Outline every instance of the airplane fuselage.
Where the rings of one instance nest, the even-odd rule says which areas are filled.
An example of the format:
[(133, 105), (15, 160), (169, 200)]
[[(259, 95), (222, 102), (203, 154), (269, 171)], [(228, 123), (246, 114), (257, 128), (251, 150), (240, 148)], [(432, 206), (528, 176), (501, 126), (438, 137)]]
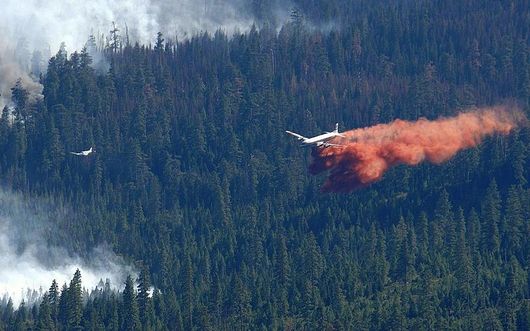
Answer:
[(325, 133), (314, 137), (308, 138), (294, 132), (290, 131), (285, 131), (289, 134), (295, 137), (303, 143), (301, 144), (307, 146), (310, 145), (315, 145), (321, 147), (337, 146), (336, 144), (328, 143), (328, 141), (336, 137), (344, 137), (344, 135), (338, 132), (338, 123), (337, 123), (334, 131)]
[(302, 141), (303, 144), (309, 144), (307, 145), (314, 144), (323, 143), (328, 141), (340, 135), (334, 132), (330, 132), (321, 135), (306, 139), (307, 140)]

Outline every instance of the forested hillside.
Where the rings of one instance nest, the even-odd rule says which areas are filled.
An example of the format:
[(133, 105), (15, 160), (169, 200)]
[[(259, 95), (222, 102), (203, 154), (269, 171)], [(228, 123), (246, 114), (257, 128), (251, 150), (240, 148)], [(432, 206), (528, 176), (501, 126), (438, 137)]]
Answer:
[[(443, 330), (447, 329), (530, 330), (530, 129), (524, 126), (506, 137), (492, 136), (477, 148), (466, 150), (442, 165), (398, 166), (387, 173), (381, 182), (348, 194), (324, 194), (318, 190), (324, 178), (307, 174), (311, 154), (283, 132), (287, 129), (310, 135), (331, 129), (336, 122), (349, 129), (402, 119), (433, 118), (452, 115), (474, 107), (516, 102), (529, 115), (530, 93), (530, 3), (526, 1), (469, 0), (429, 1), (335, 1), (295, 1), (303, 15), (294, 12), (291, 22), (277, 30), (265, 27), (231, 35), (213, 31), (171, 44), (159, 33), (153, 45), (113, 44), (103, 50), (110, 68), (105, 74), (94, 70), (88, 51), (68, 54), (63, 50), (50, 59), (47, 72), (42, 77), (44, 99), (32, 104), (20, 83), (13, 88), (14, 114), (12, 121), (6, 107), (0, 121), (0, 176), (3, 185), (33, 196), (49, 196), (78, 210), (76, 219), (58, 219), (47, 240), (82, 255), (104, 242), (143, 271), (118, 294), (106, 289), (89, 295), (81, 290), (82, 275), (76, 274), (69, 285), (53, 284), (39, 307), (0, 307), (0, 330), (102, 330), (254, 330), (258, 329), (305, 330)], [(97, 152), (85, 159), (68, 153), (94, 146)], [(272, 1), (255, 1), (255, 7), (267, 18)], [(332, 29), (318, 28), (335, 18)], [(146, 293), (152, 284), (156, 289), (151, 297)]]

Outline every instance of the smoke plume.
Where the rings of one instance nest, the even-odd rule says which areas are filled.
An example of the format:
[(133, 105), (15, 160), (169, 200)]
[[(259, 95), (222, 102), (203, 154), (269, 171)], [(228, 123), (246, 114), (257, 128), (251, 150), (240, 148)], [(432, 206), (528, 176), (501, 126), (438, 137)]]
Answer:
[[(204, 32), (212, 33), (220, 29), (230, 35), (236, 31), (245, 32), (256, 22), (250, 2), (242, 0), (198, 0), (99, 0), (83, 1), (61, 0), (48, 1), (36, 0), (3, 0), (0, 7), (0, 108), (9, 103), (10, 89), (21, 76), (25, 86), (38, 84), (38, 79), (29, 79), (31, 72), (35, 78), (45, 69), (49, 56), (56, 53), (64, 41), (67, 52), (80, 51), (91, 35), (95, 37), (99, 47), (104, 47), (114, 23), (119, 30), (122, 41), (139, 42), (145, 44), (154, 43), (157, 32), (162, 32), (167, 40), (173, 41)], [(290, 1), (275, 1), (277, 9), (273, 12), (276, 23), (288, 19)], [(41, 93), (36, 88), (35, 93)]]
[(503, 106), (483, 109), (462, 113), (452, 118), (442, 118), (432, 121), (422, 118), (415, 122), (400, 120), (396, 120), (388, 124), (381, 124), (366, 128), (362, 128), (345, 132), (343, 138), (337, 138), (332, 142), (343, 146), (332, 146), (313, 150), (313, 161), (309, 168), (311, 174), (318, 174), (330, 169), (329, 175), (322, 188), (323, 192), (347, 192), (363, 187), (379, 180), (389, 168), (399, 164), (416, 165), (425, 160), (435, 164), (439, 164), (451, 158), (460, 150), (477, 146), (482, 141), (484, 137), (495, 134), (508, 135), (512, 129), (528, 121), (519, 110)]
[(99, 247), (90, 252), (90, 258), (83, 259), (76, 255), (68, 252), (66, 248), (51, 244), (46, 238), (50, 236), (59, 236), (61, 232), (61, 222), (65, 219), (75, 219), (73, 213), (49, 201), (41, 201), (24, 197), (20, 194), (0, 189), (0, 305), (5, 304), (8, 298), (12, 298), (15, 308), (23, 300), (28, 304), (35, 303), (50, 286), (54, 279), (58, 282), (59, 286), (70, 281), (76, 269), (80, 269), (82, 277), (82, 283), (85, 288), (92, 289), (99, 285), (100, 280), (109, 279), (112, 288), (119, 288), (123, 282), (127, 274), (132, 274), (136, 272), (109, 249), (104, 247)]
[(18, 48), (12, 45), (8, 40), (3, 40), (0, 36), (0, 111), (8, 104), (11, 97), (11, 89), (17, 80), (19, 80), (24, 88), (28, 91), (30, 100), (33, 101), (37, 98), (41, 97), (42, 89), (42, 85), (38, 82), (38, 78), (29, 74), (29, 66), (25, 65), (30, 63), (26, 60), (29, 56), (20, 52), (21, 44)]
[[(6, 106), (11, 106), (11, 89), (19, 78), (22, 85), (29, 93), (30, 101), (41, 96), (42, 86), (39, 82), (39, 75), (45, 72), (49, 58), (58, 52), (64, 42), (66, 52), (80, 51), (86, 44), (89, 53), (94, 46), (100, 50), (108, 43), (111, 29), (117, 28), (121, 44), (139, 42), (143, 44), (154, 44), (158, 32), (162, 32), (166, 41), (175, 41), (204, 32), (212, 33), (219, 29), (230, 35), (236, 31), (244, 32), (249, 30), (256, 20), (252, 12), (252, 3), (244, 0), (119, 0), (92, 0), (88, 1), (56, 0), (51, 1), (35, 0), (2, 0), (0, 6), (0, 111)], [(53, 208), (41, 208), (31, 211), (34, 204), (11, 192), (5, 193), (0, 188), (0, 296), (7, 292), (18, 301), (22, 298), (21, 293), (28, 288), (37, 289), (41, 287), (46, 290), (54, 277), (60, 283), (70, 279), (77, 267), (81, 269), (84, 285), (90, 287), (99, 277), (111, 279), (115, 285), (122, 282), (117, 277), (126, 269), (116, 256), (104, 249), (96, 250), (90, 263), (67, 253), (63, 248), (52, 246), (44, 239), (46, 231), (53, 231), (50, 219), (57, 219), (66, 215), (51, 215)], [(277, 21), (289, 18), (290, 1), (272, 0), (278, 8), (273, 11)], [(87, 45), (90, 35), (92, 43)]]

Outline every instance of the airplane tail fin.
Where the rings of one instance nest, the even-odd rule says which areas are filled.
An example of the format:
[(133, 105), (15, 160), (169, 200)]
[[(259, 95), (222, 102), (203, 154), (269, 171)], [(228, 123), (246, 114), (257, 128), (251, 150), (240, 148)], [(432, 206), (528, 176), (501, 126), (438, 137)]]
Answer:
[(340, 133), (339, 132), (339, 123), (336, 123), (335, 129), (334, 133), (335, 133), (339, 136), (345, 138), (346, 136)]

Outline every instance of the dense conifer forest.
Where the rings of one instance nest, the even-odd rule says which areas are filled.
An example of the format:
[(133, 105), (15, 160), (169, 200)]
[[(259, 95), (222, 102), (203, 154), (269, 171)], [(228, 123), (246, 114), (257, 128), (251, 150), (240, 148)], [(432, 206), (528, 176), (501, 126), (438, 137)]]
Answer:
[[(68, 55), (63, 49), (50, 59), (47, 71), (42, 77), (44, 99), (32, 103), (21, 83), (13, 86), (14, 117), (5, 109), (0, 120), (0, 178), (3, 185), (32, 196), (50, 197), (79, 211), (75, 218), (57, 219), (46, 240), (83, 255), (103, 242), (141, 270), (127, 279), (124, 290), (115, 293), (107, 285), (93, 292), (83, 291), (82, 274), (77, 271), (68, 285), (53, 283), (38, 305), (14, 307), (12, 302), (0, 308), (0, 330), (462, 330), (530, 330), (530, 129), (524, 126), (506, 137), (492, 136), (477, 148), (463, 151), (443, 165), (398, 166), (387, 173), (381, 182), (348, 194), (324, 194), (318, 190), (324, 178), (307, 174), (311, 150), (302, 148), (284, 133), (286, 129), (313, 135), (332, 128), (336, 122), (349, 129), (402, 119), (433, 118), (453, 115), (469, 108), (515, 102), (529, 115), (530, 93), (530, 5), (528, 0), (368, 1), (299, 1), (289, 23), (276, 29), (266, 24), (243, 33), (206, 32), (178, 42), (168, 42), (164, 35), (153, 36), (154, 44), (112, 43), (102, 50), (110, 69), (104, 73), (93, 68), (89, 48)], [(265, 20), (272, 11), (272, 1), (252, 1), (257, 16)], [(68, 153), (93, 145), (97, 152), (83, 160)]]

